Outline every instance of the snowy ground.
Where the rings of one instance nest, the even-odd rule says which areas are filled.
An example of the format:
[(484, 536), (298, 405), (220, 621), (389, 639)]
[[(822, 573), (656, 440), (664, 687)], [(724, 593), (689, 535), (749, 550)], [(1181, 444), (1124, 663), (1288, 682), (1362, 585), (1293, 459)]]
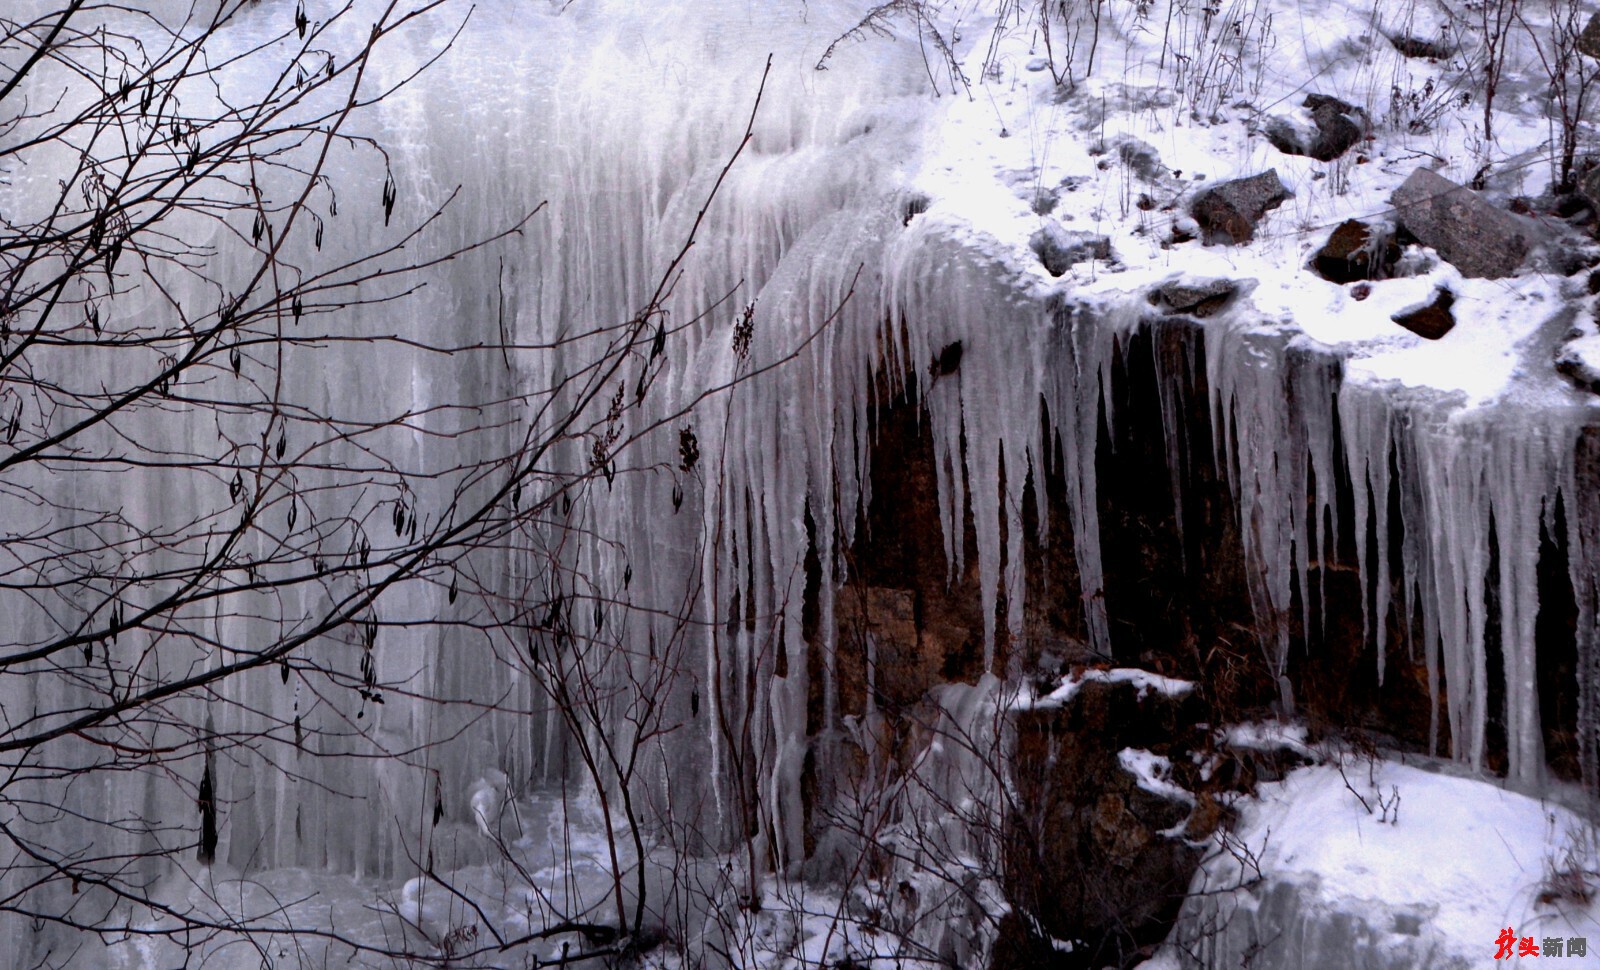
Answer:
[[(1366, 966), (1487, 967), (1505, 964), (1495, 954), (1508, 953), (1522, 964), (1534, 959), (1522, 941), (1541, 947), (1541, 959), (1561, 958), (1560, 966), (1600, 966), (1600, 926), (1593, 900), (1600, 887), (1600, 833), (1564, 806), (1514, 793), (1493, 782), (1464, 776), (1447, 764), (1357, 758), (1300, 769), (1240, 803), (1241, 821), (1208, 859), (1192, 888), (1216, 895), (1195, 897), (1186, 907), (1171, 948), (1147, 967), (1187, 967), (1177, 948), (1194, 953), (1247, 953), (1254, 943), (1264, 948), (1258, 966), (1353, 967)], [(1496, 942), (1509, 929), (1517, 947), (1503, 951)], [(1584, 956), (1569, 954), (1568, 940), (1584, 939)]]
[[(1503, 280), (1465, 280), (1452, 266), (1418, 250), (1408, 275), (1359, 286), (1329, 282), (1307, 267), (1314, 249), (1346, 218), (1383, 219), (1391, 213), (1390, 194), (1419, 166), (1463, 184), (1482, 174), (1490, 197), (1538, 196), (1553, 180), (1551, 106), (1538, 46), (1550, 47), (1548, 7), (1524, 5), (1530, 28), (1514, 27), (1493, 114), (1493, 140), (1484, 140), (1478, 8), (1467, 4), (1388, 4), (1339, 1), (1311, 6), (1239, 0), (1210, 7), (1180, 2), (1102, 4), (1092, 74), (1084, 52), (1095, 24), (1086, 20), (1076, 56), (1065, 55), (1058, 35), (1050, 57), (1036, 18), (1002, 22), (977, 12), (959, 30), (972, 52), (961, 62), (971, 85), (947, 95), (915, 187), (932, 198), (926, 217), (948, 221), (966, 235), (986, 237), (1009, 254), (1018, 272), (1040, 287), (1119, 295), (1180, 274), (1255, 280), (1250, 300), (1261, 315), (1349, 355), (1348, 377), (1459, 392), (1465, 405), (1486, 405), (1517, 391), (1555, 405), (1576, 399), (1550, 372), (1550, 343), (1532, 340), (1575, 294), (1558, 276), (1533, 273)], [(1174, 242), (1172, 229), (1188, 220), (1183, 203), (1205, 186), (1274, 168), (1294, 196), (1268, 216), (1253, 242), (1243, 246), (1207, 246), (1198, 240)], [(1280, 152), (1262, 133), (1270, 122), (1311, 127), (1300, 101), (1310, 93), (1332, 94), (1367, 112), (1371, 136), (1331, 163)], [(1082, 261), (1058, 281), (1026, 249), (1032, 235), (1050, 223), (1111, 238), (1111, 259)], [(1438, 285), (1458, 295), (1457, 328), (1438, 342), (1424, 340), (1390, 321), (1390, 314), (1426, 299)], [(1440, 39), (1456, 52), (1442, 59), (1405, 58), (1386, 37)], [(1539, 216), (1548, 229), (1564, 230), (1561, 219)], [(1135, 154), (1148, 147), (1159, 160), (1154, 166)]]

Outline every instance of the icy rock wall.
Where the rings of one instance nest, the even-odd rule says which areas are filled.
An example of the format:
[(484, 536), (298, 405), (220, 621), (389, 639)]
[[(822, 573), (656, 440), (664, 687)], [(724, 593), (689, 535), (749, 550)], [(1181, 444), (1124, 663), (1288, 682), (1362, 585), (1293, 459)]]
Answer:
[[(891, 44), (844, 48), (825, 73), (812, 69), (822, 48), (854, 22), (846, 4), (754, 12), (742, 4), (584, 5), (483, 4), (441, 63), (384, 101), (363, 125), (390, 150), (401, 218), (427, 212), (460, 184), (461, 194), (420, 245), (422, 255), (446, 253), (547, 204), (521, 233), (488, 252), (440, 265), (402, 302), (346, 307), (318, 333), (408, 336), (464, 347), (510, 337), (507, 354), (433, 355), (400, 343), (292, 348), (283, 366), (283, 399), (314, 413), (378, 420), (409, 412), (428, 436), (394, 427), (364, 442), (398, 464), (444, 470), (509, 452), (526, 431), (553, 428), (572, 390), (548, 391), (599, 360), (607, 341), (584, 334), (628, 320), (648, 302), (740, 139), (770, 49), (775, 59), (750, 143), (723, 183), (670, 290), (665, 343), (649, 396), (626, 414), (613, 482), (592, 479), (547, 527), (509, 537), (460, 565), (506, 603), (561, 603), (574, 639), (615, 649), (567, 652), (538, 630), (476, 638), (414, 621), (450, 610), (442, 584), (410, 584), (373, 607), (384, 628), (373, 653), (380, 678), (409, 687), (362, 717), (262, 670), (229, 681), (224, 705), (186, 697), (179, 715), (220, 732), (247, 732), (257, 718), (318, 733), (321, 759), (283, 751), (215, 760), (224, 822), (219, 858), (242, 867), (310, 866), (403, 875), (425, 847), (434, 784), (461, 818), (474, 777), (499, 769), (520, 784), (581, 778), (566, 727), (532, 674), (508, 659), (534, 646), (547, 657), (540, 674), (608, 685), (591, 740), (630, 747), (630, 699), (651, 695), (681, 727), (646, 749), (632, 780), (649, 812), (720, 847), (758, 830), (767, 865), (790, 868), (805, 855), (802, 779), (808, 754), (824, 772), (838, 716), (832, 657), (833, 595), (869, 489), (867, 432), (878, 383), (918, 392), (934, 442), (946, 552), (953, 576), (973, 557), (980, 577), (986, 667), (995, 668), (999, 638), (1022, 635), (1023, 490), (1059, 444), (1090, 642), (1108, 653), (1094, 454), (1117, 340), (1147, 312), (1140, 296), (1080, 303), (1050, 295), (1002, 248), (938, 214), (904, 207), (931, 101), (917, 54)], [(1571, 444), (1583, 418), (1454, 414), (1446, 404), (1405, 402), (1386, 389), (1342, 386), (1336, 371), (1244, 313), (1214, 320), (1204, 347), (1216, 437), (1239, 507), (1261, 639), (1291, 708), (1284, 670), (1293, 593), (1326, 543), (1338, 454), (1373, 496), (1387, 496), (1391, 462), (1405, 480), (1406, 545), (1398, 562), (1364, 549), (1361, 562), (1406, 579), (1449, 696), (1448, 737), (1458, 756), (1482, 762), (1487, 706), (1482, 593), (1489, 516), (1499, 531), (1512, 775), (1535, 781), (1541, 772), (1530, 625), (1539, 515), (1571, 481)], [(36, 483), (74, 509), (119, 509), (150, 524), (233, 514), (225, 476), (147, 474)], [(393, 496), (333, 489), (349, 479), (308, 473), (297, 498), (339, 555), (353, 555), (370, 517), (391, 515)], [(262, 428), (159, 416), (131, 419), (125, 432), (225, 466), (251, 463)], [(194, 795), (163, 777), (133, 773), (80, 786), (85, 817), (134, 803), (149, 818), (191, 818)], [(323, 609), (335, 589), (230, 608), (215, 643), (273, 639)], [(381, 248), (401, 230), (331, 214), (324, 256), (296, 238), (293, 259), (308, 265)], [(8, 710), (67, 710), (83, 696), (67, 677), (13, 668), (2, 685)], [(23, 644), (43, 639), (105, 605), (70, 601), (45, 607), (6, 600)], [(173, 643), (145, 632), (114, 648), (153, 653), (166, 671), (222, 662), (211, 642)], [(454, 28), (442, 17), (415, 25), (407, 50), (380, 65), (384, 81), (400, 81)], [(354, 197), (384, 182), (383, 166), (361, 157), (337, 160), (332, 182)], [(210, 270), (223, 280), (251, 266), (238, 242), (207, 223), (192, 228), (218, 245)], [(413, 514), (438, 516), (457, 497), (446, 480), (421, 479), (404, 498)], [(330, 665), (354, 668), (361, 643), (324, 637), (303, 648)], [(447, 405), (517, 401), (514, 420), (482, 426)], [(143, 286), (114, 303), (121, 320), (166, 310)], [(241, 45), (283, 11), (263, 2), (232, 26)], [(552, 470), (586, 468), (585, 443), (571, 440), (549, 456)], [(173, 553), (132, 549), (123, 568), (154, 576)], [(211, 288), (173, 279), (178, 304), (213, 308)], [(732, 334), (746, 304), (755, 307), (748, 357), (734, 352)], [(1573, 533), (1573, 577), (1594, 576), (1592, 544)], [(114, 376), (117, 359), (72, 364), (89, 380)], [(1358, 519), (1386, 516), (1386, 505), (1356, 488)], [(930, 366), (959, 341), (960, 367), (944, 375)], [(336, 441), (321, 455), (330, 469), (356, 456)], [(444, 698), (493, 702), (489, 715), (436, 702)], [(1183, 487), (1177, 434), (1168, 439), (1175, 490)], [(818, 619), (808, 632), (802, 607), (813, 578)], [(1372, 628), (1382, 629), (1387, 589), (1380, 581)], [(1175, 415), (1177, 370), (1160, 381)], [(684, 459), (683, 429), (693, 430), (699, 460)]]

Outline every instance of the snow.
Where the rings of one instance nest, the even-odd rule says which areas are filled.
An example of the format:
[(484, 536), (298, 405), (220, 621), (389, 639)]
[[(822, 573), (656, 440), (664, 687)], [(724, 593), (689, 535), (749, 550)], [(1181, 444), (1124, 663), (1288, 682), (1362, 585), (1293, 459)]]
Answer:
[[(1509, 926), (1521, 937), (1586, 937), (1590, 942), (1589, 958), (1560, 965), (1599, 966), (1600, 916), (1592, 901), (1572, 898), (1540, 901), (1556, 873), (1583, 873), (1581, 881), (1596, 889), (1600, 833), (1568, 808), (1514, 792), (1492, 782), (1461, 776), (1439, 763), (1404, 764), (1388, 760), (1347, 759), (1342, 763), (1296, 769), (1280, 782), (1261, 785), (1256, 796), (1237, 803), (1240, 821), (1215, 842), (1191, 888), (1216, 891), (1217, 896), (1189, 900), (1173, 940), (1178, 946), (1196, 945), (1203, 920), (1221, 915), (1227, 926), (1203, 944), (1216, 966), (1232, 966), (1252, 933), (1262, 940), (1279, 931), (1300, 940), (1299, 947), (1267, 947), (1259, 965), (1342, 967), (1362, 958), (1313, 946), (1345, 942), (1376, 966), (1416, 965), (1482, 968), (1506, 965), (1494, 959), (1496, 937)], [(1147, 967), (1193, 966), (1173, 948)], [(1291, 910), (1277, 909), (1274, 899), (1295, 897)], [(1385, 813), (1379, 802), (1398, 806)]]
[(1103, 669), (1089, 668), (1063, 676), (1057, 686), (1044, 696), (1037, 696), (1030, 685), (1023, 685), (1010, 703), (1011, 710), (1037, 710), (1063, 707), (1072, 699), (1083, 684), (1092, 682), (1116, 684), (1126, 683), (1134, 686), (1141, 700), (1153, 691), (1172, 697), (1179, 697), (1191, 691), (1194, 685), (1190, 682), (1157, 674), (1139, 668), (1121, 668)]
[(1271, 721), (1229, 725), (1219, 731), (1220, 739), (1231, 749), (1267, 752), (1286, 750), (1313, 762), (1321, 760), (1316, 751), (1307, 744), (1307, 728), (1302, 724)]
[(1193, 805), (1193, 794), (1170, 781), (1172, 765), (1169, 759), (1141, 749), (1127, 748), (1118, 753), (1118, 762), (1123, 769), (1133, 775), (1139, 788), (1163, 798)]

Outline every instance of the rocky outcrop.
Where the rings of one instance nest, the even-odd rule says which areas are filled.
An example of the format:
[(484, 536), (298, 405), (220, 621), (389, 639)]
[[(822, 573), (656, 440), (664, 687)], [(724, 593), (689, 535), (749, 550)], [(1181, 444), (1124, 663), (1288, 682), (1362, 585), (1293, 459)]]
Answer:
[(1150, 293), (1150, 302), (1168, 314), (1183, 314), (1200, 318), (1210, 317), (1219, 312), (1231, 303), (1239, 288), (1238, 284), (1230, 280), (1215, 278), (1211, 279), (1181, 279), (1162, 284)]
[[(1189, 818), (1196, 814), (1198, 770), (1190, 754), (1206, 741), (1206, 705), (1190, 690), (1175, 696), (1126, 682), (1085, 681), (1062, 708), (1018, 711), (1014, 759), (1018, 810), (1007, 817), (1003, 839), (1011, 927), (1001, 929), (994, 969), (1117, 966), (1136, 951), (1153, 949), (1165, 936), (1203, 851), (1184, 836)], [(1154, 785), (1128, 768), (1155, 763), (1171, 774)]]
[[(1150, 899), (1169, 883), (1180, 896), (1191, 847), (1228, 820), (1210, 785), (1243, 790), (1283, 768), (1224, 749), (1200, 726), (1263, 718), (1278, 693), (1259, 647), (1240, 535), (1239, 504), (1217, 455), (1204, 348), (1207, 330), (1193, 318), (1204, 300), (1226, 296), (1230, 281), (1181, 279), (1152, 291), (1150, 317), (1118, 338), (1104, 393), (1115, 420), (1101, 422), (1095, 448), (1105, 603), (1113, 619), (1109, 657), (1089, 648), (1060, 460), (1007, 472), (1041, 477), (1049, 524), (1041, 538), (1035, 488), (1024, 487), (1025, 610), (1021, 637), (999, 636), (993, 670), (1034, 674), (1106, 665), (1142, 668), (1195, 682), (1193, 694), (1180, 698), (1146, 695), (1117, 684), (1087, 685), (1071, 706), (1019, 712), (1015, 723), (1018, 796), (1004, 822), (1006, 896), (1015, 909), (995, 952), (995, 966), (1093, 968), (1129, 965), (1172, 917), (1171, 905)], [(914, 398), (901, 397), (875, 417), (871, 472), (874, 495), (849, 556), (851, 581), (837, 597), (839, 713), (876, 738), (867, 743), (906, 766), (926, 747), (939, 684), (977, 681), (984, 674), (982, 613), (974, 562), (951, 578), (944, 556), (930, 433)], [(1287, 671), (1298, 710), (1314, 735), (1352, 732), (1402, 750), (1428, 751), (1450, 689), (1440, 684), (1433, 708), (1425, 651), (1405, 648), (1423, 636), (1420, 620), (1401, 607), (1406, 576), (1370, 565), (1362, 585), (1357, 528), (1367, 529), (1367, 548), (1400, 548), (1406, 540), (1401, 510), (1419, 502), (1417, 482), (1390, 478), (1388, 494), (1366, 497), (1389, 508), (1387, 535), (1353, 515), (1354, 486), (1336, 463), (1337, 535), (1328, 535), (1295, 587)], [(1546, 512), (1548, 539), (1539, 552), (1539, 688), (1545, 711), (1544, 746), (1554, 773), (1574, 778), (1583, 759), (1577, 721), (1573, 691), (1578, 613), (1568, 571), (1564, 515), (1600, 522), (1587, 496)], [(1193, 801), (1163, 797), (1142, 787), (1119, 759), (1129, 749), (1168, 759), (1172, 782)], [(1288, 380), (1294, 387), (1337, 386), (1338, 358), (1309, 346), (1287, 356)], [(1486, 761), (1491, 770), (1506, 764), (1504, 729), (1492, 723)], [(1600, 481), (1600, 444), (1579, 459), (1579, 482)], [(1378, 584), (1388, 584), (1388, 611), (1369, 617)], [(1210, 782), (1191, 774), (1196, 755), (1214, 765)], [(1390, 645), (1382, 670), (1374, 660), (1374, 636)], [(1503, 687), (1490, 685), (1490, 707), (1503, 703)], [(976, 543), (969, 516), (962, 521), (968, 549)], [(1490, 598), (1486, 624), (1498, 625), (1498, 604)]]

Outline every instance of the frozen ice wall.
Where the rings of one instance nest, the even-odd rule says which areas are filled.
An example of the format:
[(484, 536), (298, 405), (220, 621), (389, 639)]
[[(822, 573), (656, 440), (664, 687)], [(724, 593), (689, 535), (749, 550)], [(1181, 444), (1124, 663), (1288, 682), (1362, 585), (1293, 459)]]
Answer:
[[(448, 198), (446, 211), (393, 260), (428, 260), (531, 219), (496, 244), (428, 267), (424, 286), (367, 284), (365, 305), (339, 290), (292, 328), (281, 356), (247, 348), (236, 379), (220, 360), (193, 378), (200, 391), (278, 402), (270, 411), (169, 409), (128, 416), (94, 446), (116, 452), (118, 437), (192, 463), (119, 475), (41, 471), (27, 481), (111, 545), (75, 558), (139, 580), (118, 594), (124, 611), (159, 603), (163, 570), (211, 553), (248, 492), (278, 532), (253, 534), (237, 554), (270, 574), (275, 535), (301, 536), (331, 562), (397, 570), (409, 528), (443, 529), (455, 510), (493, 498), (517, 462), (534, 463), (520, 501), (540, 514), (387, 591), (355, 630), (309, 637), (289, 661), (171, 701), (139, 745), (180, 744), (176, 772), (89, 773), (69, 796), (86, 819), (129, 806), (165, 827), (108, 833), (75, 821), (47, 835), (64, 849), (110, 837), (126, 852), (193, 841), (195, 781), (209, 763), (223, 816), (217, 860), (243, 870), (304, 866), (399, 878), (434, 848), (433, 806), (471, 827), (474, 784), (503, 772), (511, 789), (566, 782), (633, 796), (607, 808), (621, 831), (630, 812), (685, 849), (753, 844), (757, 865), (791, 870), (805, 855), (803, 772), (826, 776), (838, 728), (833, 599), (864, 503), (896, 499), (868, 494), (868, 426), (885, 396), (913, 387), (927, 412), (950, 575), (977, 561), (990, 672), (1002, 637), (1023, 633), (1023, 491), (1059, 443), (1089, 639), (1103, 651), (1111, 640), (1100, 561), (1095, 442), (1109, 406), (1115, 343), (1148, 312), (1143, 292), (1083, 299), (1045, 282), (1023, 253), (912, 197), (940, 110), (920, 50), (907, 39), (844, 44), (821, 72), (816, 60), (860, 15), (848, 3), (586, 3), (482, 3), (436, 65), (410, 79), (460, 23), (450, 6), (410, 26), (373, 70), (377, 87), (407, 82), (356, 122), (388, 155), (340, 150), (312, 199), (326, 238), (303, 221), (284, 252), (302, 274), (393, 245)], [(1526, 783), (1542, 774), (1532, 638), (1540, 516), (1572, 481), (1571, 447), (1586, 414), (1507, 406), (1486, 410), (1345, 380), (1331, 356), (1251, 317), (1248, 303), (1207, 325), (1204, 360), (1161, 361), (1174, 487), (1182, 488), (1177, 391), (1203, 365), (1220, 457), (1237, 500), (1263, 649), (1283, 674), (1293, 597), (1326, 544), (1337, 476), (1357, 481), (1355, 515), (1385, 537), (1389, 474), (1402, 476), (1406, 541), (1398, 560), (1364, 549), (1362, 564), (1404, 578), (1435, 670), (1449, 683), (1448, 738), (1457, 756), (1481, 764), (1488, 713), (1483, 591), (1491, 516), (1498, 540), (1511, 773)], [(284, 593), (236, 592), (204, 635), (173, 636), (152, 621), (98, 647), (151, 674), (216, 669), (236, 646), (297, 636), (358, 585), (335, 577)], [(128, 286), (104, 311), (113, 331), (182, 309), (216, 313), (218, 287), (180, 272)], [(42, 642), (114, 606), (108, 586), (40, 602), (0, 589), (14, 644)], [(0, 676), (6, 709), (56, 717), (91, 696), (77, 671), (10, 664)], [(171, 227), (215, 248), (206, 272), (224, 282), (252, 271), (249, 224), (196, 220)], [(266, 0), (245, 9), (217, 40), (218, 53), (281, 29), (289, 4)], [(87, 387), (117, 380), (127, 359), (106, 354), (40, 364)], [(164, 550), (125, 545), (116, 538), (173, 523), (206, 526)], [(647, 328), (661, 335), (608, 371), (616, 342), (659, 295)], [(0, 521), (43, 525), (50, 517), (0, 492)], [(530, 456), (521, 445), (559, 431), (588, 387), (594, 396), (554, 447)], [(195, 737), (255, 733), (271, 742), (209, 752)], [(380, 705), (354, 694), (366, 665), (391, 689)], [(47, 199), (55, 176), (19, 177), (15, 199)], [(1573, 532), (1571, 571), (1594, 576), (1594, 551)], [(58, 766), (89, 769), (94, 751), (67, 739)], [(739, 161), (724, 171), (744, 134), (770, 54), (772, 69)], [(343, 682), (303, 674), (296, 657), (345, 673)], [(391, 176), (397, 200), (388, 226), (376, 201)], [(1379, 581), (1370, 629), (1383, 629), (1388, 585)], [(960, 367), (942, 375), (934, 363), (959, 343)]]

